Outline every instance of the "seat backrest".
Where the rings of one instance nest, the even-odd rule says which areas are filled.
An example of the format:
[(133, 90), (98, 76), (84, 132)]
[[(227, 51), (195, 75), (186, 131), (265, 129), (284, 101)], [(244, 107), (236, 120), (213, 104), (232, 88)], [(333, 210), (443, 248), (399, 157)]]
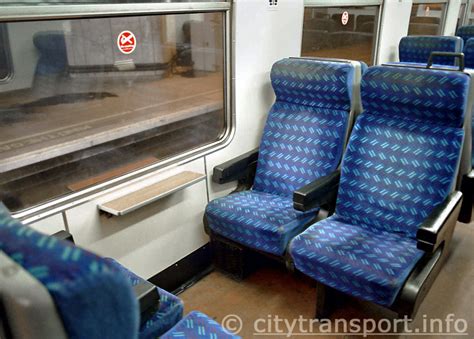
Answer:
[(139, 317), (139, 308), (131, 284), (126, 277), (103, 259), (70, 243), (40, 233), (12, 218), (6, 208), (0, 203), (0, 251), (21, 267), (32, 277), (47, 289), (53, 300), (68, 338), (134, 338), (138, 337)]
[(341, 159), (351, 108), (351, 104), (355, 75), (355, 67), (352, 63), (342, 61), (338, 62), (300, 58), (287, 58), (274, 63), (271, 73), (272, 85), (277, 99), (269, 112), (260, 146), (254, 190), (286, 196), (291, 196), (293, 191), (320, 177), (328, 174), (337, 168)]
[(463, 39), (464, 43), (466, 43), (468, 39), (474, 37), (474, 25), (470, 25), (466, 26), (463, 26), (458, 28), (456, 32), (456, 36), (460, 37)]
[(364, 111), (357, 120), (351, 135), (343, 161), (340, 185), (336, 209), (336, 213), (351, 223), (374, 229), (401, 233), (409, 237), (415, 237), (417, 229), (435, 206), (442, 202), (453, 189), (458, 168), (464, 133), (463, 127), (469, 88), (470, 78), (467, 74), (460, 72), (381, 66), (368, 68), (364, 74), (361, 85), (361, 94)]
[[(462, 52), (463, 46), (463, 42), (461, 38), (452, 36), (406, 36), (401, 39), (399, 45), (399, 58), (400, 62), (422, 63), (427, 64), (431, 53), (434, 52)], [(438, 56), (433, 58), (433, 63), (443, 65), (455, 65), (455, 59), (452, 57)]]
[(474, 69), (474, 37), (467, 39), (467, 40), (464, 47), (463, 54), (464, 52), (465, 67), (467, 68)]

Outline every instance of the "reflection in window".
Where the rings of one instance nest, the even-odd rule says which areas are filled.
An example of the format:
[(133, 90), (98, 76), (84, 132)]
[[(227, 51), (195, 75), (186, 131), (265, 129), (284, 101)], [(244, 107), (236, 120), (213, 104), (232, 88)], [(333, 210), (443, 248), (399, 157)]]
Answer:
[(11, 65), (9, 51), (10, 51), (8, 43), (8, 38), (6, 26), (5, 24), (0, 24), (0, 82), (7, 80), (10, 76), (12, 71), (12, 67)]
[(302, 56), (327, 57), (360, 60), (372, 66), (374, 51), (375, 40), (378, 24), (378, 6), (369, 6), (365, 7), (340, 7), (318, 8), (305, 7), (302, 46)]
[(18, 37), (9, 42), (15, 58), (21, 58), (24, 70), (19, 89), (3, 92), (0, 84), (0, 185), (1, 199), (13, 210), (23, 209), (56, 197), (80, 190), (146, 166), (168, 157), (217, 141), (223, 134), (225, 126), (224, 101), (224, 55), (223, 50), (224, 14), (219, 12), (169, 15), (7, 23), (11, 36)]
[(442, 35), (442, 27), (446, 4), (426, 3), (428, 4), (413, 4), (410, 19), (408, 35)]

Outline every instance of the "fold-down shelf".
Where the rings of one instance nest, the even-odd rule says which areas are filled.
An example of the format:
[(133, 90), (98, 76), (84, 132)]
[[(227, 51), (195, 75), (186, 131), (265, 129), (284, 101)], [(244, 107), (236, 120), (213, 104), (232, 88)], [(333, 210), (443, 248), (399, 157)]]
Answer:
[(107, 202), (99, 204), (98, 207), (101, 210), (116, 216), (124, 215), (153, 202), (204, 179), (205, 175), (204, 174), (188, 171), (184, 171), (172, 176), (171, 176), (156, 183)]

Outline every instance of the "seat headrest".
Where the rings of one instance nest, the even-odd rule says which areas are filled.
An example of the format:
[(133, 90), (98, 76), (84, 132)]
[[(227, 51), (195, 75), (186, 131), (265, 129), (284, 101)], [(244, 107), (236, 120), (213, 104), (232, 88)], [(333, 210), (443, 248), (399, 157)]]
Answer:
[[(435, 51), (440, 52), (462, 52), (463, 41), (460, 37), (448, 36), (406, 36), (401, 39), (399, 45), (399, 58), (401, 63), (402, 62), (427, 63), (431, 53)], [(433, 63), (445, 65), (454, 65), (455, 59), (452, 57), (438, 56), (433, 58)]]
[(461, 72), (382, 66), (375, 66), (370, 68), (364, 73), (361, 84), (361, 94), (364, 113), (390, 116), (444, 126), (463, 127), (465, 109), (466, 109), (470, 79), (468, 75)]
[(463, 26), (457, 29), (456, 36), (460, 37), (464, 40), (465, 44), (469, 38), (474, 37), (474, 25), (471, 25), (467, 26)]
[(351, 101), (355, 68), (351, 63), (346, 62), (315, 60), (299, 58), (287, 58), (279, 61), (274, 64), (271, 71), (271, 77), (272, 85), (278, 101), (283, 101), (295, 104), (330, 109), (350, 111), (351, 107)]

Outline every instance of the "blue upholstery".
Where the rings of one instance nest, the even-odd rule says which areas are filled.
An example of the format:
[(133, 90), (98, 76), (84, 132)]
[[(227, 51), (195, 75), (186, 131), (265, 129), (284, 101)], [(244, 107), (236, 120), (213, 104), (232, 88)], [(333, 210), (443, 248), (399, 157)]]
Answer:
[(224, 329), (221, 325), (206, 315), (196, 311), (190, 313), (175, 326), (161, 337), (161, 339), (170, 339), (177, 338), (196, 339), (200, 338), (215, 339), (238, 339), (242, 337), (233, 334)]
[(375, 66), (370, 68), (364, 75), (362, 82), (362, 102), (364, 109), (364, 113), (369, 113), (375, 115), (384, 115), (395, 118), (453, 127), (461, 127), (463, 123), (468, 90), (467, 75), (456, 72), (394, 67)]
[(469, 39), (468, 39), (465, 44), (463, 52), (464, 52), (465, 58), (465, 67), (467, 68), (474, 69), (474, 37)]
[(436, 206), (446, 198), (454, 184), (463, 138), (463, 117), (466, 106), (469, 77), (464, 73), (387, 67), (371, 67), (364, 75), (361, 88), (364, 111), (358, 118), (351, 135), (343, 162), (335, 215), (311, 226), (304, 232), (293, 239), (289, 250), (298, 269), (313, 278), (343, 292), (387, 306), (392, 304), (408, 275), (422, 255), (416, 248), (416, 231), (422, 222)]
[[(155, 338), (161, 335), (167, 331), (180, 321), (183, 315), (183, 303), (180, 298), (158, 287), (157, 287), (160, 297), (160, 305), (158, 311), (149, 319), (140, 326), (139, 337), (142, 339)], [(104, 258), (128, 277), (133, 287), (134, 286), (140, 283), (143, 279), (127, 269), (116, 261), (110, 258)]]
[(474, 25), (470, 25), (472, 26), (463, 26), (457, 29), (456, 36), (460, 37), (463, 39), (464, 43), (466, 43), (468, 39), (474, 37)]
[[(439, 52), (462, 52), (463, 42), (461, 38), (452, 36), (406, 36), (401, 39), (399, 45), (399, 58), (400, 62), (420, 63), (427, 64), (429, 58), (431, 53), (436, 51)], [(433, 63), (443, 65), (455, 65), (455, 58), (451, 57), (438, 56), (433, 58)]]
[(276, 255), (282, 255), (285, 251), (288, 243), (293, 237), (301, 232), (307, 224), (315, 215), (314, 211), (304, 213), (297, 211), (293, 208), (293, 202), (291, 197), (284, 197), (254, 190), (240, 192), (211, 201), (206, 208), (206, 215), (212, 230), (221, 235), (252, 248)]
[(396, 233), (385, 231), (373, 232), (372, 227), (361, 224), (352, 224), (338, 216), (332, 216), (310, 227), (291, 242), (290, 247), (290, 252), (298, 270), (328, 286), (332, 287), (348, 294), (387, 306), (392, 304), (398, 292), (415, 264), (421, 257), (423, 252), (416, 249), (416, 241)]
[(64, 34), (62, 31), (46, 31), (44, 32), (39, 32), (34, 35), (33, 42), (35, 46), (38, 50), (40, 55), (36, 69), (36, 73), (40, 75), (45, 75), (58, 74), (64, 72), (68, 66), (66, 44)]
[(79, 248), (70, 243), (41, 234), (13, 219), (5, 207), (0, 204), (0, 249), (44, 285), (51, 295), (61, 317), (64, 327), (69, 338), (101, 339), (106, 338), (137, 338), (139, 322), (139, 310), (137, 301), (129, 281), (124, 275), (100, 257)]
[(206, 209), (206, 215), (210, 229), (215, 232), (245, 245), (277, 255), (283, 255), (290, 239), (304, 229), (306, 223), (317, 214), (317, 210), (303, 214), (294, 210), (292, 204), (293, 191), (335, 170), (340, 162), (351, 104), (354, 69), (351, 63), (321, 61), (289, 58), (274, 63), (271, 73), (272, 84), (276, 95), (276, 101), (269, 113), (261, 142), (254, 186), (251, 191), (234, 194), (210, 202)]
[(298, 59), (284, 59), (274, 64), (271, 74), (272, 83), (276, 96), (276, 101), (269, 113), (261, 142), (254, 190), (291, 197), (293, 191), (312, 181), (333, 171), (340, 162), (351, 102), (354, 69), (351, 64)]

